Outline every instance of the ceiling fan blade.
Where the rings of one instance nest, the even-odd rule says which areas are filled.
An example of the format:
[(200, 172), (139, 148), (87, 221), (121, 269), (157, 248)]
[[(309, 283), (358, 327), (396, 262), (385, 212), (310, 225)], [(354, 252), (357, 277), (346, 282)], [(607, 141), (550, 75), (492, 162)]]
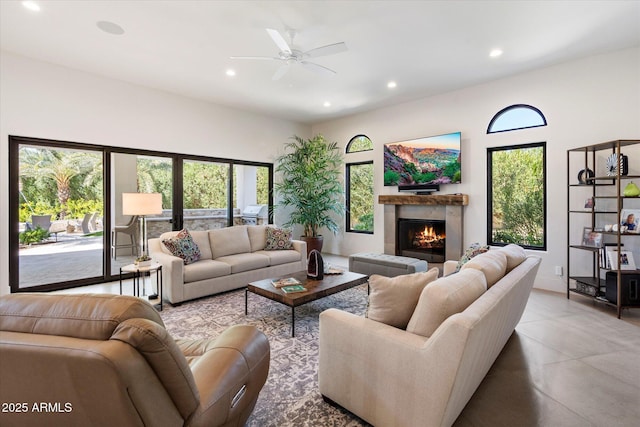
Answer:
[(276, 81), (282, 78), (289, 70), (289, 64), (285, 64), (278, 68), (272, 77), (272, 80)]
[(304, 52), (304, 57), (309, 58), (330, 55), (340, 53), (348, 50), (346, 45), (343, 41), (339, 43), (337, 43), (320, 47)]
[(291, 49), (288, 44), (278, 31), (273, 29), (266, 29), (266, 30), (272, 39), (281, 51), (285, 52), (290, 54), (292, 52)]
[(329, 75), (333, 75), (337, 72), (333, 70), (315, 63), (304, 61), (300, 61), (300, 64), (304, 67), (311, 71), (321, 74)]
[(262, 60), (279, 60), (282, 58), (275, 57), (255, 56), (231, 56), (230, 59), (243, 59)]

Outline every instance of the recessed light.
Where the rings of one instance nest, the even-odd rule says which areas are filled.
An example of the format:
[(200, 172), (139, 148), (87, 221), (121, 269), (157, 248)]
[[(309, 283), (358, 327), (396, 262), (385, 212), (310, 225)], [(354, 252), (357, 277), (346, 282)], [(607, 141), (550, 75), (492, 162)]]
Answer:
[(32, 11), (40, 11), (41, 9), (39, 5), (33, 1), (23, 1), (22, 4), (24, 7)]
[(492, 49), (489, 55), (492, 58), (496, 58), (502, 55), (503, 53), (504, 52), (500, 49)]
[(391, 89), (397, 87), (397, 83), (394, 81), (390, 81), (387, 83), (387, 87)]
[(109, 34), (116, 35), (121, 35), (125, 32), (123, 28), (117, 24), (114, 23), (109, 21), (98, 21), (96, 24), (98, 28), (105, 32)]
[(232, 77), (236, 76), (236, 74), (235, 70), (231, 69), (227, 69), (229, 70), (226, 70), (226, 75), (230, 77)]
[(323, 104), (324, 107), (330, 107), (331, 105), (332, 104), (328, 101), (325, 101)]

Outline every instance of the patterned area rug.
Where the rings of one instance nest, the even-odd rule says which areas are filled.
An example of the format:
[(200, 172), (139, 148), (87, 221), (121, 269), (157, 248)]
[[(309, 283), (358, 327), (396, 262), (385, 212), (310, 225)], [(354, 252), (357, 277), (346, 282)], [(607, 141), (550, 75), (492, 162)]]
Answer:
[(194, 339), (219, 336), (227, 327), (238, 324), (249, 324), (255, 326), (267, 335), (271, 348), (271, 359), (269, 376), (247, 425), (259, 427), (270, 426), (367, 426), (368, 424), (348, 412), (324, 402), (318, 390), (319, 313), (332, 307), (360, 315), (364, 315), (367, 303), (367, 289), (365, 284), (296, 308), (295, 337), (291, 337), (291, 308), (251, 293), (249, 295), (249, 315), (244, 315), (245, 291), (239, 290), (186, 303), (175, 308), (167, 304), (161, 316), (170, 334), (175, 338)]

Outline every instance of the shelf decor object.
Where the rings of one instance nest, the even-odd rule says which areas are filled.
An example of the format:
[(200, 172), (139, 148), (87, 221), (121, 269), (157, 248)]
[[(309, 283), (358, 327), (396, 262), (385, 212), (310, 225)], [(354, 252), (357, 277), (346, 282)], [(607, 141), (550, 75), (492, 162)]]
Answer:
[(596, 175), (594, 173), (591, 169), (587, 168), (579, 171), (577, 179), (579, 184), (587, 184), (588, 181)]
[(640, 196), (640, 188), (632, 181), (625, 186), (625, 187), (623, 191), (623, 195), (626, 197), (636, 197)]
[(123, 215), (139, 216), (141, 219), (141, 236), (140, 240), (141, 244), (141, 261), (151, 261), (148, 252), (146, 218), (148, 215), (158, 215), (162, 214), (162, 195), (159, 193), (122, 193), (122, 200)]
[(624, 176), (628, 175), (628, 157), (620, 153), (620, 157), (619, 161), (617, 153), (613, 153), (607, 158), (606, 167), (606, 172), (608, 176), (614, 176), (618, 175), (618, 167), (620, 168), (619, 175)]

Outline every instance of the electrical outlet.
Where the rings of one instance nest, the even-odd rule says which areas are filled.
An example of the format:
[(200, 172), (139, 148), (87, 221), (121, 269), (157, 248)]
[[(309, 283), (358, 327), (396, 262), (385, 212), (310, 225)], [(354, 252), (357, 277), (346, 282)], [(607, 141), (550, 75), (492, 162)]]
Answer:
[(555, 266), (555, 274), (558, 276), (562, 276), (563, 274), (563, 270), (562, 266)]

